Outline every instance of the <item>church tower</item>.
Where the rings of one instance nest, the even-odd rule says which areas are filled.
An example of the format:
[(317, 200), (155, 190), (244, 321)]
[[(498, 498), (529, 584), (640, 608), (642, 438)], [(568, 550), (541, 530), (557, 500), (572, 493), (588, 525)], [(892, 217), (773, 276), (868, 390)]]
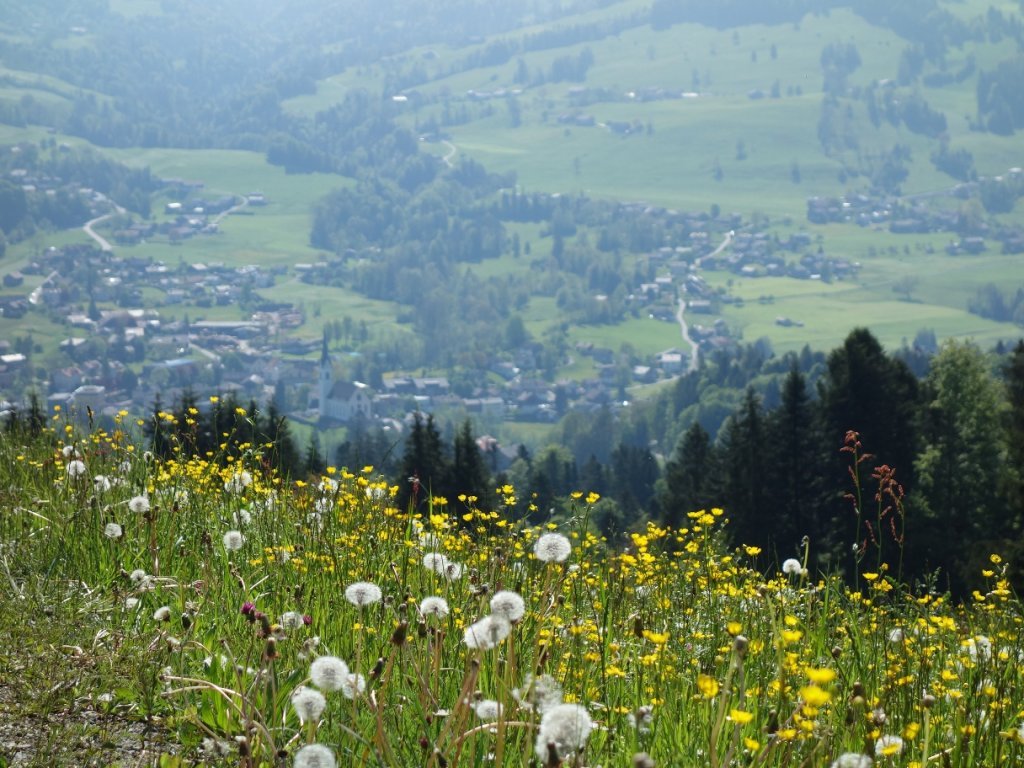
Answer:
[(323, 335), (322, 352), (319, 365), (319, 408), (320, 418), (323, 419), (328, 416), (328, 402), (333, 386), (333, 368), (331, 359), (328, 352), (328, 346), (326, 330)]

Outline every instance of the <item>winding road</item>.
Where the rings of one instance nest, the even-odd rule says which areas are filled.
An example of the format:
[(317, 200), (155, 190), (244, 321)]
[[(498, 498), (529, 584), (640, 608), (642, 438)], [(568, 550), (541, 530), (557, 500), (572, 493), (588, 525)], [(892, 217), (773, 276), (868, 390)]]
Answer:
[[(679, 323), (683, 340), (690, 345), (691, 353), (687, 373), (697, 370), (699, 363), (699, 345), (690, 337), (687, 323), (684, 317), (686, 299), (680, 298), (676, 318)], [(734, 236), (734, 232), (730, 231), (725, 236), (723, 240), (716, 249), (705, 257), (698, 258), (695, 262), (695, 266), (699, 267), (703, 258), (716, 257), (726, 248), (730, 245)]]
[(93, 228), (96, 225), (111, 218), (116, 214), (125, 214), (125, 209), (115, 203), (111, 203), (115, 206), (115, 212), (108, 213), (88, 221), (83, 227), (84, 232), (95, 241), (102, 251), (112, 251), (113, 247), (110, 242), (96, 232)]

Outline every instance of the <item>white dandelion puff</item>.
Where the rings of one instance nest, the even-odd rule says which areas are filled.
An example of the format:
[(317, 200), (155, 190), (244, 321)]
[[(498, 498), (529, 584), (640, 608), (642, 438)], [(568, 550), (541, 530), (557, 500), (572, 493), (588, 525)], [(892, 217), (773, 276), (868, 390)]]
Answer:
[(449, 563), (447, 556), (437, 552), (429, 552), (422, 558), (422, 563), (425, 568), (443, 576)]
[(546, 563), (554, 562), (559, 563), (563, 562), (570, 556), (572, 547), (569, 539), (561, 534), (550, 532), (540, 536), (534, 544), (534, 554), (537, 559)]
[(782, 562), (782, 570), (785, 575), (801, 575), (803, 568), (801, 562), (794, 558), (788, 558)]
[(309, 744), (299, 749), (294, 758), (293, 768), (336, 768), (337, 764), (333, 752), (327, 747), (320, 744)]
[(225, 481), (224, 486), (225, 490), (232, 493), (240, 493), (246, 488), (252, 484), (252, 477), (250, 473), (244, 470), (241, 470), (233, 475), (229, 480)]
[(871, 757), (865, 754), (849, 752), (841, 755), (831, 764), (831, 768), (871, 768), (873, 761)]
[(280, 615), (279, 622), (284, 629), (289, 630), (300, 629), (305, 623), (303, 615), (296, 611), (287, 611)]
[(244, 545), (245, 539), (242, 533), (236, 530), (228, 530), (223, 536), (223, 544), (226, 550), (231, 551), (239, 551)]
[(473, 710), (479, 719), (488, 722), (497, 720), (501, 716), (502, 708), (500, 703), (491, 699), (483, 699), (474, 703)]
[(234, 523), (240, 527), (248, 526), (252, 519), (251, 513), (246, 509), (242, 508), (234, 513), (233, 517)]
[(352, 604), (361, 608), (373, 603), (380, 601), (382, 597), (381, 589), (376, 585), (370, 582), (355, 582), (345, 589), (345, 598)]
[(510, 622), (516, 622), (523, 618), (525, 611), (525, 604), (524, 600), (518, 593), (508, 590), (503, 590), (494, 594), (490, 602), (490, 607), (493, 614), (504, 618)]
[(87, 470), (86, 466), (84, 462), (76, 459), (69, 462), (66, 467), (66, 471), (69, 478), (76, 478), (86, 474)]
[(898, 627), (891, 630), (888, 635), (889, 642), (893, 644), (899, 644), (903, 642), (905, 638), (905, 631), (901, 628)]
[(594, 725), (586, 709), (579, 704), (560, 704), (550, 709), (542, 716), (536, 744), (536, 753), (545, 760), (553, 750), (558, 760), (566, 760), (583, 749)]
[(110, 479), (105, 475), (96, 475), (93, 479), (93, 483), (94, 491), (98, 494), (104, 493), (110, 490), (112, 486)]
[(529, 674), (525, 676), (522, 688), (513, 689), (512, 694), (521, 707), (529, 711), (536, 711), (542, 714), (552, 708), (562, 703), (562, 689), (559, 683), (550, 675), (545, 674), (538, 677)]
[(511, 633), (511, 625), (508, 620), (503, 617), (494, 615), (488, 615), (466, 628), (464, 634), (464, 644), (471, 649), (489, 650), (495, 647)]
[(992, 644), (990, 639), (986, 636), (982, 635), (977, 636), (966, 640), (966, 648), (970, 657), (973, 662), (986, 661), (990, 660), (992, 656)]
[(320, 656), (315, 659), (310, 666), (310, 676), (313, 683), (319, 689), (330, 692), (341, 690), (350, 673), (347, 664), (338, 657), (330, 656)]
[(443, 574), (446, 579), (450, 581), (454, 581), (460, 579), (464, 573), (466, 567), (462, 564), (454, 561), (449, 561), (447, 564)]
[(420, 611), (423, 616), (434, 616), (438, 618), (444, 618), (448, 616), (450, 612), (449, 604), (445, 599), (439, 596), (428, 596), (421, 601), (420, 606)]
[(138, 495), (129, 500), (128, 505), (130, 511), (136, 514), (144, 513), (150, 511), (150, 503), (147, 495)]
[(169, 621), (171, 613), (169, 606), (162, 606), (154, 612), (153, 617), (154, 621), (163, 622)]
[(302, 723), (318, 722), (326, 706), (326, 698), (317, 690), (304, 686), (300, 686), (291, 694), (291, 702)]
[(356, 673), (349, 673), (344, 679), (340, 690), (345, 697), (349, 699), (356, 699), (364, 693), (366, 688), (366, 683), (363, 675)]
[(112, 522), (106, 524), (104, 528), (104, 536), (111, 539), (118, 539), (122, 537), (123, 533), (122, 527), (116, 523)]

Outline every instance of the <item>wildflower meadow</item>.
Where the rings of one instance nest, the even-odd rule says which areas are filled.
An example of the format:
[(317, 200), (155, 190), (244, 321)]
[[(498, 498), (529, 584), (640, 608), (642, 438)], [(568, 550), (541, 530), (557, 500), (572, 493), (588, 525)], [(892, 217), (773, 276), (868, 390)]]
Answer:
[[(1021, 603), (1009, 586), (1008, 564), (994, 551), (982, 576), (988, 586), (959, 603), (937, 590), (906, 585), (868, 553), (854, 581), (806, 568), (816, 542), (806, 541), (804, 556), (779, 562), (757, 548), (730, 541), (727, 509), (693, 510), (678, 530), (649, 525), (628, 535), (626, 547), (610, 546), (596, 534), (588, 516), (598, 497), (584, 489), (572, 495), (569, 515), (532, 527), (507, 519), (517, 491), (501, 486), (495, 508), (481, 508), (474, 497), (422, 498), (414, 508), (397, 507), (398, 488), (380, 479), (371, 467), (329, 468), (320, 476), (298, 479), (275, 476), (260, 457), (267, 446), (241, 444), (221, 454), (155, 459), (125, 430), (87, 432), (58, 418), (38, 435), (11, 433), (0, 436), (0, 603), (4, 638), (0, 666), (9, 690), (0, 697), (1, 724), (10, 728), (21, 717), (43, 717), (57, 733), (81, 712), (93, 713), (110, 734), (130, 728), (141, 734), (145, 750), (119, 756), (114, 735), (79, 763), (176, 766), (659, 766), (834, 766), (838, 768), (1024, 765), (1024, 650)], [(59, 764), (77, 748), (36, 735), (20, 753), (25, 764)], [(47, 677), (63, 666), (75, 670), (58, 691)]]

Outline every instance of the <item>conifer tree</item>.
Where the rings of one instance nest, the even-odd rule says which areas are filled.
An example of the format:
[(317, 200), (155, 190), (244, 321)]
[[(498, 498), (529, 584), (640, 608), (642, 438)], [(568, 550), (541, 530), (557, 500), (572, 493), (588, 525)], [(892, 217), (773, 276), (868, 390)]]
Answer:
[(768, 443), (766, 457), (768, 494), (773, 516), (778, 560), (794, 556), (804, 536), (808, 536), (811, 547), (812, 560), (816, 559), (821, 543), (819, 510), (822, 499), (820, 449), (815, 427), (814, 408), (810, 400), (805, 377), (794, 363), (783, 382), (779, 406), (768, 415)]
[(680, 437), (672, 457), (666, 465), (662, 480), (659, 484), (658, 502), (663, 522), (675, 528), (685, 525), (688, 512), (705, 509), (712, 505), (709, 481), (712, 461), (712, 449), (710, 435), (697, 421)]
[(429, 495), (443, 495), (446, 482), (450, 475), (448, 461), (443, 448), (443, 442), (432, 415), (428, 415), (425, 421), (421, 413), (417, 412), (405, 444), (397, 501), (398, 508), (404, 510), (408, 508), (410, 503), (419, 504)]
[(456, 495), (463, 494), (477, 497), (477, 505), (485, 508), (489, 506), (491, 497), (490, 478), (479, 448), (473, 435), (470, 419), (466, 419), (453, 441), (453, 459), (445, 493)]

